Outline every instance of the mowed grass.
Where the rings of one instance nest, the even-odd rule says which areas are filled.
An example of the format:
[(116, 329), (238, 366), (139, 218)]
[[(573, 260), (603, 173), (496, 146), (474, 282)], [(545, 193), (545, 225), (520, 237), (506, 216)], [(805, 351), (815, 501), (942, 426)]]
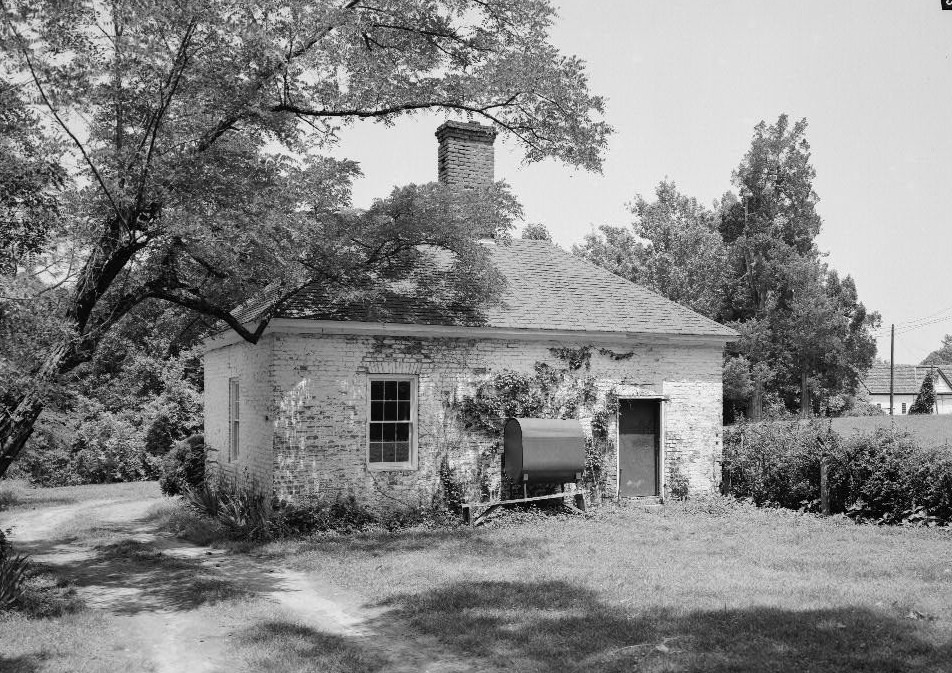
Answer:
[(153, 670), (144, 656), (129, 641), (129, 636), (121, 618), (94, 611), (79, 611), (56, 618), (32, 619), (18, 613), (0, 613), (0, 669), (5, 673), (74, 673), (79, 670), (88, 673), (103, 673), (146, 672)]
[(516, 517), (513, 523), (477, 530), (423, 531), (272, 544), (261, 551), (365, 596), (369, 603), (390, 608), (377, 626), (437, 639), (447, 651), (472, 661), (480, 671), (952, 671), (952, 536), (948, 530), (858, 526), (845, 519), (825, 519), (779, 510), (759, 510), (715, 500), (669, 506), (663, 515), (627, 510), (604, 511), (594, 517)]
[(154, 481), (72, 486), (49, 488), (34, 487), (24, 480), (12, 480), (0, 479), (0, 511), (17, 507), (29, 507), (73, 504), (103, 499), (118, 500), (135, 500), (159, 496), (158, 482)]

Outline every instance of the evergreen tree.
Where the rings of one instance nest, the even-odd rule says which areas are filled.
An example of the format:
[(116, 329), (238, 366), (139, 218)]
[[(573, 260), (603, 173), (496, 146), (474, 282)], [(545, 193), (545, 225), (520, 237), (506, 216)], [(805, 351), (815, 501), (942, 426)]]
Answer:
[(920, 389), (914, 402), (907, 413), (911, 414), (930, 414), (934, 412), (936, 403), (936, 397), (932, 372), (929, 372), (924, 379)]

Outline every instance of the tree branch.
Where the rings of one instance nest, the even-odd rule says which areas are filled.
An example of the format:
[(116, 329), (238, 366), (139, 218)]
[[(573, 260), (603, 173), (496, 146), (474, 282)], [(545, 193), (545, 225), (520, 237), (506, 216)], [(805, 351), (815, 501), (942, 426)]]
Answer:
[(156, 289), (150, 290), (147, 296), (153, 298), (173, 303), (209, 316), (217, 318), (225, 323), (246, 341), (252, 344), (257, 343), (270, 321), (270, 316), (264, 317), (253, 331), (249, 330), (228, 311), (199, 296), (180, 288), (176, 289)]
[(33, 82), (39, 92), (44, 103), (58, 124), (74, 143), (103, 191), (120, 221), (128, 227), (127, 223), (115, 200), (85, 148), (76, 136), (64, 122), (48, 97), (39, 79), (32, 61), (19, 33), (7, 16), (6, 22), (9, 29), (16, 39), (17, 46), (27, 65)]

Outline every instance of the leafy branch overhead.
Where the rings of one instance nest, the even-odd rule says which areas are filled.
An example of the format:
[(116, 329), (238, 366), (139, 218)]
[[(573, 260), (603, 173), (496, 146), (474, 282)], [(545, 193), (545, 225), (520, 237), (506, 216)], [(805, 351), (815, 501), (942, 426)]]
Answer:
[[(43, 389), (91, 358), (104, 336), (150, 301), (170, 303), (229, 325), (248, 341), (256, 341), (269, 321), (247, 326), (233, 316), (235, 306), (268, 286), (281, 304), (305, 282), (317, 278), (342, 293), (372, 286), (375, 279), (402, 280), (426, 265), (434, 248), (451, 253), (463, 292), (447, 292), (446, 302), (459, 308), (493, 298), (493, 283), (462, 283), (489, 275), (476, 237), (506, 234), (521, 213), (503, 184), (469, 198), (427, 186), (402, 188), (364, 212), (351, 211), (351, 184), (361, 172), (355, 162), (323, 156), (345, 126), (367, 119), (389, 124), (400, 116), (430, 111), (487, 121), (521, 145), (527, 162), (551, 157), (588, 170), (599, 170), (610, 127), (602, 120), (603, 100), (590, 92), (582, 60), (559, 53), (547, 37), (556, 15), (547, 0), (347, 0), (329, 1), (159, 0), (0, 0), (0, 93), (24, 109), (39, 111), (11, 118), (23, 140), (36, 136), (47, 143), (13, 146), (20, 164), (40, 166), (31, 178), (45, 201), (11, 202), (23, 189), (1, 192), (0, 214), (14, 213), (16, 238), (3, 239), (3, 295), (17, 310), (0, 307), (0, 316), (35, 312), (42, 296), (50, 324), (36, 325), (38, 348), (4, 360), (18, 381), (38, 383), (3, 392), (0, 414), (0, 475), (22, 446), (47, 398)], [(44, 172), (43, 166), (69, 166), (69, 172)]]

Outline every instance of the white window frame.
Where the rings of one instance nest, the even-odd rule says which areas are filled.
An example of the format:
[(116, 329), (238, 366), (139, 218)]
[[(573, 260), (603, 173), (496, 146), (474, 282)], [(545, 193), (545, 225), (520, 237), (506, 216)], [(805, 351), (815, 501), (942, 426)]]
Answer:
[(234, 462), (238, 460), (240, 453), (240, 385), (238, 377), (230, 377), (228, 380), (228, 428), (227, 432), (228, 450), (228, 462)]
[[(418, 427), (418, 377), (413, 375), (399, 374), (370, 374), (367, 381), (366, 392), (365, 453), (365, 461), (370, 471), (400, 471), (413, 470), (417, 469)], [(400, 462), (370, 462), (371, 392), (372, 383), (380, 381), (409, 381), (411, 386), (410, 397), (410, 432), (409, 445), (410, 455), (408, 461)]]

